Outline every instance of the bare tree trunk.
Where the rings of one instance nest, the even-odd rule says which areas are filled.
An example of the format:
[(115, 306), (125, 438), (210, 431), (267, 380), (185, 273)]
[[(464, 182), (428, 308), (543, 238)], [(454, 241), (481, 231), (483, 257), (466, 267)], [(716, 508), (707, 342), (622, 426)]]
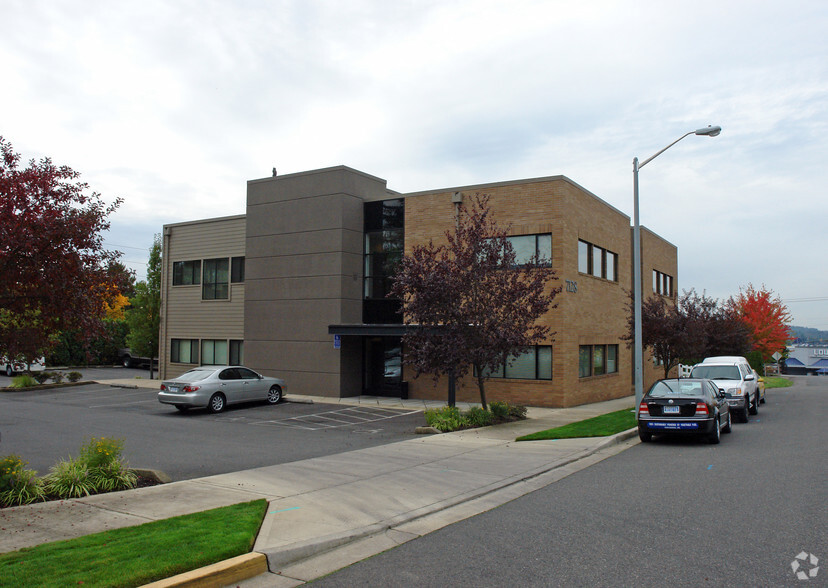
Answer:
[(478, 375), (477, 377), (477, 381), (480, 394), (481, 403), (483, 410), (488, 410), (485, 392), (485, 379), (480, 375), (483, 373), (481, 368), (479, 366), (475, 366), (475, 369)]

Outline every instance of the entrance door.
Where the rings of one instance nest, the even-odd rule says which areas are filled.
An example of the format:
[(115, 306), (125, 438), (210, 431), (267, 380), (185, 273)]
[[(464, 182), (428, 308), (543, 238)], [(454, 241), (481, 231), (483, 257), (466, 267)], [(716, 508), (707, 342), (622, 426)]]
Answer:
[(401, 337), (365, 337), (364, 358), (365, 362), (364, 371), (364, 393), (369, 395), (395, 397), (401, 397), (402, 366), (401, 361)]

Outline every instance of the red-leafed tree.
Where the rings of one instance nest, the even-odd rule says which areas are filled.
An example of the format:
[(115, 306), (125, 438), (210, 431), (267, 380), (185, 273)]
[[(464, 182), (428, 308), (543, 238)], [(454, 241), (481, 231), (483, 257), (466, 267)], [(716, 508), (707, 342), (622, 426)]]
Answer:
[(779, 297), (764, 286), (758, 290), (751, 284), (744, 288), (740, 288), (739, 294), (731, 299), (731, 303), (740, 318), (749, 331), (753, 349), (761, 353), (763, 360), (767, 360), (776, 352), (783, 352), (791, 335), (788, 325), (792, 317)]
[[(661, 365), (666, 379), (671, 369), (682, 363), (694, 363), (708, 356), (723, 355), (742, 355), (748, 350), (748, 331), (730, 304), (720, 304), (717, 299), (691, 289), (683, 292), (675, 302), (655, 294), (642, 302), (642, 348), (648, 348)], [(629, 305), (628, 332), (623, 338), (631, 346), (634, 342), (633, 302), (631, 297)]]
[(549, 310), (560, 289), (550, 286), (556, 277), (547, 260), (533, 258), (529, 264), (518, 266), (515, 253), (504, 229), (499, 228), (492, 217), (488, 196), (474, 195), (469, 206), (461, 205), (454, 233), (446, 232), (447, 245), (434, 246), (433, 242), (414, 248), (410, 255), (404, 256), (397, 269), (391, 295), (402, 300), (405, 325), (415, 325), (403, 339), (406, 349), (405, 362), (415, 369), (415, 377), (425, 373), (432, 374), (436, 380), (439, 376), (453, 374), (459, 380), (473, 368), (483, 407), (487, 408), (484, 383), (489, 372), (497, 369), (527, 347), (548, 340), (551, 335), (549, 327), (537, 324), (537, 320)]
[(0, 354), (12, 357), (22, 356), (28, 361), (45, 354), (59, 332), (74, 329), (86, 337), (92, 337), (99, 333), (106, 306), (118, 288), (110, 268), (121, 254), (104, 250), (102, 233), (109, 228), (108, 216), (121, 204), (121, 198), (107, 205), (96, 192), (88, 193), (88, 185), (79, 180), (79, 174), (66, 166), (55, 166), (49, 157), (39, 161), (31, 160), (26, 168), (19, 169), (20, 155), (14, 152), (11, 144), (0, 137), (0, 265)]

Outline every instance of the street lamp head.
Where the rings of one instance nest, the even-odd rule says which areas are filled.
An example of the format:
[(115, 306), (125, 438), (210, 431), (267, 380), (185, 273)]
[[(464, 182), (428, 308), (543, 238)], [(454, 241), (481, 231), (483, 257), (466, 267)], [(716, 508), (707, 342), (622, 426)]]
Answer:
[(721, 131), (721, 126), (709, 126), (708, 127), (699, 129), (695, 131), (696, 136), (697, 135), (709, 136), (714, 137), (719, 135)]

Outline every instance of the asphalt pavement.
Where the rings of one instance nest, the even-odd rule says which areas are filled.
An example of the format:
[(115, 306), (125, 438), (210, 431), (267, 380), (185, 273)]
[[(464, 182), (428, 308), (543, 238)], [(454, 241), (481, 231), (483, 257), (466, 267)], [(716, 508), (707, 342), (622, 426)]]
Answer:
[[(608, 438), (578, 439), (516, 443), (515, 437), (632, 406), (632, 397), (565, 409), (529, 409), (527, 421), (446, 434), (422, 435), (410, 440), (300, 461), (79, 499), (35, 504), (0, 510), (0, 553), (45, 543), (263, 498), (270, 503), (252, 554), (187, 574), (218, 585), (239, 584), (250, 588), (266, 586), (296, 586), (335, 570), (528, 493), (637, 443), (630, 433)], [(338, 400), (342, 404), (360, 404), (407, 408), (426, 405), (421, 401), (362, 397)], [(333, 401), (328, 398), (290, 396), (290, 401)], [(180, 577), (166, 581), (165, 585), (178, 585)], [(130, 385), (142, 385), (142, 380), (130, 380)], [(144, 385), (155, 387), (158, 383), (146, 380)]]

